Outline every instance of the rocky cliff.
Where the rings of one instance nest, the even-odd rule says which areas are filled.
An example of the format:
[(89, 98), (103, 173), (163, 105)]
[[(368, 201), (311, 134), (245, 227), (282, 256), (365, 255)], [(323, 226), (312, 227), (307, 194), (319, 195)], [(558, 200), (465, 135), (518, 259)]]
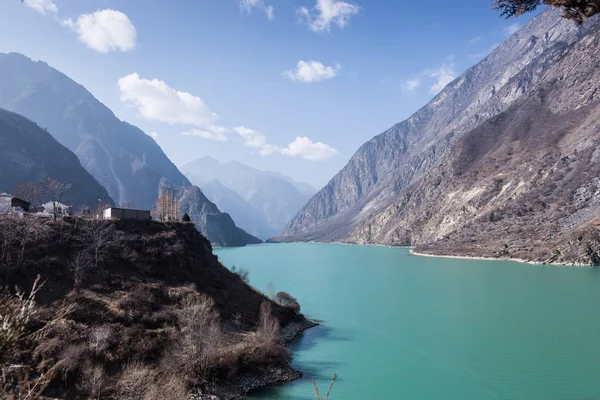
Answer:
[(351, 233), (393, 204), (408, 186), (415, 182), (435, 165), (443, 154), (460, 138), (490, 118), (500, 114), (535, 87), (548, 71), (586, 31), (591, 24), (580, 27), (576, 23), (562, 19), (560, 11), (548, 10), (533, 18), (530, 23), (501, 45), (484, 60), (468, 70), (444, 89), (428, 104), (408, 119), (398, 124), (364, 144), (341, 171), (318, 193), (307, 204), (284, 229), (281, 240), (353, 241), (357, 238)]
[(415, 245), (420, 251), (438, 254), (457, 254), (491, 257), (507, 256), (534, 261), (597, 264), (598, 236), (600, 209), (600, 62), (600, 23), (569, 49), (563, 57), (543, 74), (535, 89), (518, 100), (505, 111), (485, 122), (459, 139), (437, 164), (418, 181), (409, 187), (386, 209), (351, 233), (350, 239), (360, 243), (377, 243)]
[(181, 214), (188, 214), (198, 230), (214, 245), (219, 246), (243, 246), (249, 244), (261, 244), (261, 240), (249, 234), (241, 228), (237, 227), (230, 215), (226, 213), (222, 213), (216, 205), (206, 198), (202, 191), (197, 186), (175, 186), (165, 179), (161, 179), (160, 187), (168, 187), (176, 189), (178, 194), (179, 208)]
[(52, 178), (58, 181), (71, 184), (72, 188), (65, 194), (63, 202), (80, 207), (86, 206), (92, 208), (96, 207), (101, 199), (104, 204), (113, 204), (112, 200), (105, 189), (82, 167), (76, 155), (59, 143), (46, 131), (28, 119), (15, 113), (0, 109), (0, 192), (14, 193), (15, 188), (20, 184), (26, 182), (40, 183), (47, 178)]

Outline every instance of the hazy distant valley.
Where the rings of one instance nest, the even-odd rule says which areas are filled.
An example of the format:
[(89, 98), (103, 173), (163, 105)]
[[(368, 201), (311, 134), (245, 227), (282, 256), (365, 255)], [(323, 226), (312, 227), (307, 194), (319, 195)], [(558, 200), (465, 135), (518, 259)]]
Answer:
[(275, 172), (257, 170), (236, 162), (222, 163), (210, 157), (205, 157), (179, 167), (183, 174), (195, 185), (201, 188), (205, 195), (223, 211), (229, 213), (239, 226), (251, 234), (265, 240), (278, 235), (284, 227), (296, 214), (308, 200), (317, 190), (307, 184), (295, 182), (290, 178)]

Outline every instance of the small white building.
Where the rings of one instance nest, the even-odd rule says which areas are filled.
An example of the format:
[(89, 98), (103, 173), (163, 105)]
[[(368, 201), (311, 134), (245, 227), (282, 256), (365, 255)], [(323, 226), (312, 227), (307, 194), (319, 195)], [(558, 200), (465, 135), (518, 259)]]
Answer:
[[(69, 205), (63, 204), (61, 203), (57, 203), (57, 207), (58, 215), (70, 215), (71, 211), (71, 206)], [(52, 214), (54, 213), (54, 203), (50, 201), (42, 205), (41, 207), (43, 207), (45, 213)]]
[(103, 219), (107, 220), (112, 219), (118, 219), (141, 220), (151, 220), (151, 212), (148, 210), (143, 210), (127, 209), (111, 207), (104, 210), (102, 215)]

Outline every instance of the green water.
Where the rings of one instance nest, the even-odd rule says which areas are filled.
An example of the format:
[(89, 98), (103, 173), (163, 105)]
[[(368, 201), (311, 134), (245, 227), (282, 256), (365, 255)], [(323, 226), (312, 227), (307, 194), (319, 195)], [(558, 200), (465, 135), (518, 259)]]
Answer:
[[(298, 298), (306, 315), (324, 322), (321, 326), (308, 331), (291, 346), (295, 355), (294, 366), (316, 380), (324, 390), (335, 371), (339, 376), (330, 399), (348, 400), (395, 399), (423, 400), (440, 399), (477, 400), (500, 399), (547, 400), (600, 400), (600, 269), (535, 266), (506, 262), (425, 258), (412, 256), (404, 249), (317, 244), (254, 245), (237, 249), (220, 249), (215, 252), (226, 266), (235, 265), (249, 270), (252, 284), (263, 291), (271, 281), (277, 290), (287, 291)], [(314, 399), (311, 381), (303, 380), (256, 394), (253, 399)]]

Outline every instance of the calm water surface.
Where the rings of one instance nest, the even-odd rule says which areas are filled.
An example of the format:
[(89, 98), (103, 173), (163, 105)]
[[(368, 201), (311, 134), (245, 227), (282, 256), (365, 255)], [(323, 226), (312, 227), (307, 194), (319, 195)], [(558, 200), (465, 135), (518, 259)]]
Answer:
[[(308, 331), (292, 345), (295, 367), (317, 380), (324, 391), (334, 371), (340, 375), (330, 399), (348, 400), (395, 399), (425, 400), (438, 399), (482, 400), (497, 399), (549, 400), (600, 400), (600, 269), (533, 266), (506, 262), (440, 259), (411, 256), (406, 249), (318, 244), (280, 244), (216, 250), (224, 265), (248, 268), (252, 284), (264, 292), (271, 281), (277, 290), (287, 291), (298, 298), (306, 315), (323, 322), (321, 326)], [(314, 399), (311, 381), (306, 379), (279, 388), (266, 390), (256, 395), (252, 399)]]

